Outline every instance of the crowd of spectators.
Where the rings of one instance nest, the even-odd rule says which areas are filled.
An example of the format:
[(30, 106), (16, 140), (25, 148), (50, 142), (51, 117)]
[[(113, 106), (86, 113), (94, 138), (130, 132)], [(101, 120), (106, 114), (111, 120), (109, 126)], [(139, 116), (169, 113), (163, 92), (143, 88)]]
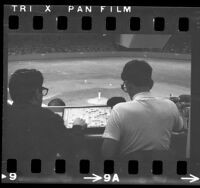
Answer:
[[(18, 55), (31, 54), (62, 53), (83, 52), (81, 53), (94, 52), (100, 52), (119, 51), (123, 50), (127, 51), (133, 51), (133, 49), (129, 49), (120, 47), (115, 44), (114, 36), (104, 34), (100, 35), (101, 34), (92, 34), (88, 35), (82, 34), (53, 34), (55, 35), (49, 34), (25, 34), (27, 35), (20, 34), (17, 35), (9, 35), (8, 40), (8, 55)], [(175, 36), (171, 36), (169, 40), (163, 48), (164, 49), (134, 49), (135, 51), (158, 52), (172, 53), (187, 54), (191, 53), (191, 45), (189, 36), (173, 35)]]
[(190, 37), (188, 36), (181, 36), (183, 35), (177, 36), (178, 35), (174, 36), (171, 36), (168, 42), (163, 49), (163, 52), (175, 53), (186, 54), (191, 53), (191, 44)]
[(93, 34), (89, 35), (77, 34), (70, 34), (64, 35), (60, 34), (56, 35), (48, 34), (43, 35), (41, 34), (37, 34), (33, 35), (32, 33), (31, 37), (28, 35), (10, 35), (8, 41), (8, 54), (11, 55), (38, 54), (37, 53), (43, 54), (41, 53), (61, 53), (82, 52), (89, 52), (110, 51), (115, 51), (115, 47), (114, 47), (112, 39), (108, 36)]

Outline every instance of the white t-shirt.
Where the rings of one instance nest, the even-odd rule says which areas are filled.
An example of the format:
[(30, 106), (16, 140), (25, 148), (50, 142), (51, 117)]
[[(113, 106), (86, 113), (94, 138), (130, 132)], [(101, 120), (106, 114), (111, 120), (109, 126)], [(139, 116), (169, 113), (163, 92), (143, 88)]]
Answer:
[(170, 146), (170, 140), (172, 131), (180, 131), (183, 127), (183, 120), (180, 115), (178, 109), (174, 103), (168, 99), (153, 97), (150, 92), (142, 92), (135, 95), (132, 101), (121, 103), (115, 105), (112, 111), (103, 135), (103, 138), (108, 138), (113, 139), (120, 142), (120, 153), (124, 155), (140, 150), (168, 150)]

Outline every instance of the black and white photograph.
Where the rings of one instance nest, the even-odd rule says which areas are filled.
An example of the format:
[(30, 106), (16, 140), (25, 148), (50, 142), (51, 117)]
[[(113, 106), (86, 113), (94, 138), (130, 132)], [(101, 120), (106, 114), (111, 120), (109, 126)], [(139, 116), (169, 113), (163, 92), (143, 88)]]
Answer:
[[(183, 184), (188, 180), (195, 181), (200, 180), (196, 176), (182, 172), (177, 172), (176, 165), (187, 166), (186, 161), (190, 160), (191, 154), (191, 71), (192, 67), (191, 58), (192, 50), (191, 35), (187, 33), (183, 35), (176, 33), (168, 34), (152, 33), (148, 34), (144, 33), (94, 32), (67, 33), (63, 32), (8, 32), (7, 37), (6, 59), (7, 69), (5, 73), (4, 88), (6, 92), (6, 103), (4, 110), (2, 133), (2, 176), (7, 182), (30, 183), (76, 183), (91, 184), (95, 183), (155, 184)], [(7, 166), (8, 160), (12, 167)]]

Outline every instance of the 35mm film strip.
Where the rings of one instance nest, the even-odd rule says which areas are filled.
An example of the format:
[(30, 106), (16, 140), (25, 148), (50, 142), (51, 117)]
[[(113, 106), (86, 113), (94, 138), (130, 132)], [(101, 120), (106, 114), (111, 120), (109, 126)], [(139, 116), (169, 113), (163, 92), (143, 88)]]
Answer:
[[(154, 31), (164, 31), (165, 29), (165, 18), (161, 17), (154, 17), (152, 21)], [(189, 29), (189, 19), (186, 17), (180, 17), (178, 20), (177, 28), (174, 28), (181, 32), (187, 32)], [(90, 16), (83, 16), (81, 19), (81, 29), (84, 31), (92, 30), (92, 24), (93, 26), (92, 17)], [(67, 30), (68, 26), (68, 18), (65, 16), (59, 16), (55, 18), (55, 22), (57, 22), (57, 30)], [(131, 17), (128, 23), (130, 26), (130, 30), (133, 31), (140, 31), (141, 24), (140, 23), (140, 17)], [(33, 23), (32, 28), (34, 30), (43, 30), (43, 17), (41, 16), (33, 16), (32, 23)], [(106, 30), (109, 31), (114, 31), (117, 29), (116, 26), (116, 18), (114, 17), (106, 17), (105, 24)], [(9, 29), (12, 30), (16, 30), (20, 29), (19, 26), (19, 17), (14, 15), (13, 16), (9, 16)]]
[[(2, 139), (2, 182), (39, 183), (112, 183), (135, 184), (183, 184), (187, 183), (198, 184), (200, 175), (200, 157), (198, 146), (199, 137), (198, 114), (200, 110), (200, 90), (198, 82), (200, 73), (199, 64), (199, 20), (200, 8), (192, 8), (115, 6), (63, 5), (4, 5), (4, 93)], [(147, 64), (151, 67), (148, 74)], [(151, 75), (150, 81), (146, 75)], [(132, 73), (128, 74), (129, 69)]]
[[(31, 159), (29, 169), (31, 173), (41, 173), (42, 165), (41, 166), (42, 162), (40, 159)], [(135, 160), (129, 160), (127, 166), (127, 173), (132, 174), (139, 174), (139, 161)], [(152, 169), (151, 173), (155, 175), (162, 175), (163, 173), (163, 162), (161, 161), (156, 160), (152, 162)], [(82, 174), (89, 174), (90, 172), (90, 161), (88, 160), (80, 160), (79, 163), (79, 173)], [(176, 173), (179, 175), (186, 175), (187, 173), (187, 161), (177, 161), (177, 165), (175, 167)], [(55, 173), (65, 173), (66, 171), (66, 167), (65, 160), (61, 159), (57, 159), (55, 162)], [(115, 172), (114, 167), (114, 161), (112, 160), (105, 160), (104, 163), (104, 174), (112, 174)], [(8, 159), (7, 162), (7, 172), (10, 173), (16, 173), (17, 171), (17, 160), (15, 159)]]

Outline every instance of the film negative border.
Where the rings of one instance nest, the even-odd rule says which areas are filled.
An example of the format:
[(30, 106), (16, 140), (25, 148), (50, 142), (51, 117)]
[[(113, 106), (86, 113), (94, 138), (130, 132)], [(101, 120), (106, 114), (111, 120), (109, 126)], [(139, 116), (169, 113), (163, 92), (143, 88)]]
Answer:
[[(127, 163), (125, 170), (129, 175), (133, 175), (134, 174), (136, 175), (141, 173), (141, 167), (143, 162), (136, 160), (128, 160)], [(151, 171), (152, 175), (161, 175), (165, 172), (165, 168), (162, 168), (166, 165), (165, 161), (159, 160), (155, 160), (150, 163), (151, 162), (149, 162)], [(41, 160), (39, 159), (31, 159), (33, 160), (29, 161), (29, 166), (27, 166), (27, 169), (32, 173), (41, 173), (42, 166), (43, 164)], [(113, 174), (116, 172), (116, 168), (115, 161), (111, 160), (104, 160), (103, 165), (103, 170), (104, 174)], [(79, 172), (77, 173), (84, 174), (89, 174), (91, 171), (90, 166), (92, 162), (91, 161), (86, 159), (83, 159), (79, 161)], [(174, 170), (175, 170), (177, 175), (186, 175), (188, 170), (187, 169), (187, 161), (178, 161), (175, 163)], [(66, 169), (66, 161), (63, 159), (57, 159), (54, 164), (55, 166), (54, 171), (59, 174), (66, 173), (68, 169)], [(18, 161), (15, 159), (8, 159), (7, 161), (6, 168), (8, 173), (17, 173), (18, 169)], [(148, 164), (146, 162), (144, 162), (144, 163)]]
[[(164, 17), (155, 17), (152, 19), (153, 29), (156, 33), (157, 32), (165, 31), (166, 27), (165, 26), (166, 22)], [(178, 21), (176, 30), (180, 32), (185, 32), (189, 31), (189, 18), (187, 17), (181, 17), (176, 21)], [(66, 16), (57, 16), (54, 21), (57, 23), (57, 28), (56, 28), (58, 31), (63, 30), (63, 31), (68, 29), (68, 17)], [(41, 31), (46, 29), (42, 26), (44, 25), (44, 21), (42, 16), (33, 16), (33, 19), (29, 21), (31, 22), (32, 20), (32, 29), (37, 31), (39, 30)], [(141, 21), (140, 17), (130, 17), (128, 22), (126, 23), (130, 26), (129, 30), (134, 31), (140, 31), (141, 27)], [(92, 17), (90, 16), (83, 16), (81, 19), (81, 27), (82, 31), (88, 31), (92, 30), (92, 27), (94, 22), (92, 22)], [(9, 18), (9, 30), (20, 30), (20, 26), (19, 22), (21, 22), (19, 16), (14, 15), (10, 15)], [(105, 27), (106, 31), (113, 31), (117, 30), (116, 23), (116, 17), (106, 17), (105, 20)]]
[[(95, 32), (102, 33), (106, 32), (125, 33), (136, 33), (161, 34), (172, 33), (181, 34), (190, 33), (192, 37), (192, 89), (191, 87), (192, 95), (192, 130), (191, 147), (192, 145), (190, 161), (191, 163), (188, 171), (188, 163), (185, 161), (178, 161), (176, 167), (176, 173), (179, 175), (185, 174), (192, 169), (199, 170), (195, 162), (199, 163), (200, 155), (197, 151), (198, 149), (198, 144), (196, 144), (196, 140), (198, 137), (199, 129), (197, 125), (199, 120), (197, 115), (200, 110), (199, 103), (200, 90), (198, 82), (200, 78), (199, 60), (200, 56), (199, 52), (200, 42), (199, 32), (200, 26), (200, 11), (195, 8), (191, 10), (186, 8), (181, 9), (180, 14), (176, 14), (176, 8), (165, 9), (161, 11), (159, 8), (135, 8), (133, 13), (129, 14), (106, 13), (102, 14), (98, 13), (93, 15), (89, 14), (81, 14), (75, 13), (69, 14), (62, 11), (57, 11), (52, 14), (47, 15), (39, 11), (37, 13), (31, 12), (27, 18), (26, 13), (15, 12), (14, 14), (9, 5), (5, 7), (9, 11), (5, 11), (4, 24), (4, 29), (9, 32), (64, 32), (68, 33), (75, 32)], [(81, 174), (86, 174), (89, 170), (90, 164), (89, 160), (80, 161), (80, 170)], [(153, 168), (153, 173), (159, 174), (163, 169), (164, 163), (161, 161), (157, 161), (152, 164)], [(139, 171), (139, 165), (137, 161), (129, 161), (128, 166), (130, 165), (137, 166), (134, 170), (128, 167), (127, 170), (130, 174), (137, 174)], [(67, 170), (62, 168), (65, 160), (55, 162), (59, 169), (56, 168), (56, 173), (63, 173)], [(40, 173), (42, 164), (40, 160), (37, 159), (32, 162), (33, 166), (40, 166), (40, 168), (33, 169), (33, 172)], [(17, 170), (17, 162), (11, 161), (11, 167), (7, 166), (7, 170), (11, 173)], [(112, 166), (111, 169), (113, 173), (113, 166), (112, 162), (107, 162), (108, 166)], [(36, 16), (36, 25), (33, 24), (34, 16)], [(110, 168), (108, 168), (105, 173), (111, 173)], [(51, 22), (51, 25), (46, 25), (47, 22)], [(112, 24), (116, 22), (116, 24)]]
[[(98, 32), (100, 33), (105, 32), (128, 33), (147, 33), (160, 34), (173, 33), (182, 34), (189, 32), (197, 26), (193, 19), (195, 16), (195, 8), (192, 12), (186, 8), (168, 8), (164, 9), (155, 7), (144, 7), (120, 6), (116, 8), (113, 6), (65, 6), (67, 7), (48, 5), (41, 6), (33, 5), (9, 5), (5, 14), (5, 25), (9, 30), (9, 32), (83, 32)], [(76, 12), (81, 8), (82, 12)], [(20, 6), (24, 6), (21, 9)], [(177, 15), (177, 11), (180, 13)]]

